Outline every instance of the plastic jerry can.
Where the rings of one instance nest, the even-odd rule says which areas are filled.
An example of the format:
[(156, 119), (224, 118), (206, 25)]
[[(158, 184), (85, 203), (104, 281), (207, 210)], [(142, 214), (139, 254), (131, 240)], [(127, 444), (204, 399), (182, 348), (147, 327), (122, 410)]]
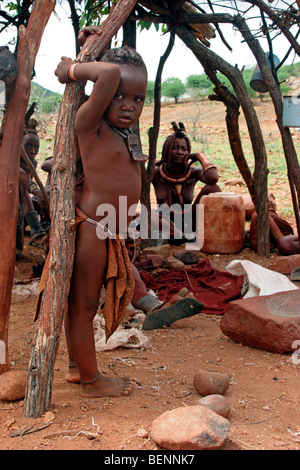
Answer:
[(204, 221), (202, 229), (204, 229), (204, 243), (200, 251), (211, 253), (230, 254), (237, 253), (243, 249), (245, 238), (245, 210), (244, 201), (242, 196), (234, 193), (225, 193), (220, 192), (207, 195), (201, 198), (200, 204), (203, 204), (204, 214)]

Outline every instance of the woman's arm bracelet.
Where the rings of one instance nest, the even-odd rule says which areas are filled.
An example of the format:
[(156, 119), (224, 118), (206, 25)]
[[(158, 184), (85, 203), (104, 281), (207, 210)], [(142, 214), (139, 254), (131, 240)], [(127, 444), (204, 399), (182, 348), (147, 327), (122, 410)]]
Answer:
[(204, 164), (202, 168), (203, 168), (203, 172), (204, 172), (212, 168), (215, 168), (216, 170), (216, 166), (214, 164), (210, 163), (211, 164), (207, 163), (205, 164)]
[(198, 152), (197, 155), (198, 155), (198, 159), (202, 165), (203, 171), (204, 172), (211, 168), (216, 168), (216, 167), (203, 152)]

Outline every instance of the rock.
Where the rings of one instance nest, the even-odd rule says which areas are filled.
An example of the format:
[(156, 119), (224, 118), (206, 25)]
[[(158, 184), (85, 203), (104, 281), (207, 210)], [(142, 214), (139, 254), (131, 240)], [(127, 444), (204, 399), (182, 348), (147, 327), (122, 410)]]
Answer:
[(3, 424), (8, 428), (10, 428), (13, 424), (17, 423), (16, 422), (14, 418), (10, 418)]
[(43, 420), (46, 424), (47, 423), (54, 421), (56, 419), (56, 415), (53, 412), (49, 411), (47, 412), (46, 412), (43, 418)]
[(151, 261), (153, 266), (157, 266), (159, 267), (164, 265), (164, 259), (161, 255), (157, 254), (145, 254), (143, 257), (143, 261)]
[(234, 178), (230, 180), (226, 180), (225, 183), (224, 181), (225, 185), (233, 186), (237, 185), (235, 186), (245, 186), (245, 181), (241, 178)]
[(296, 255), (284, 256), (278, 256), (274, 261), (270, 267), (270, 269), (271, 269), (282, 274), (284, 274), (289, 275), (295, 268), (300, 267), (300, 254), (294, 254)]
[(229, 381), (229, 375), (205, 370), (202, 370), (195, 374), (193, 381), (193, 384), (198, 393), (203, 396), (215, 394), (221, 395), (226, 392), (229, 387), (230, 382)]
[(230, 402), (223, 395), (217, 394), (211, 394), (213, 395), (208, 395), (198, 400), (198, 404), (206, 407), (210, 409), (219, 415), (225, 418), (229, 417), (230, 411)]
[(199, 254), (198, 250), (181, 250), (174, 253), (174, 257), (175, 257), (185, 264), (187, 265), (196, 264), (198, 263), (198, 254)]
[(143, 252), (143, 256), (149, 254), (154, 254), (159, 255), (163, 257), (163, 259), (166, 259), (170, 254), (170, 245), (168, 244), (160, 246), (154, 247), (156, 246), (153, 246), (144, 248), (142, 254)]
[(181, 261), (172, 256), (169, 256), (165, 261), (165, 267), (173, 269), (178, 269), (185, 268), (185, 264)]
[(164, 413), (154, 420), (152, 424), (151, 437), (156, 444), (168, 450), (203, 450), (216, 449), (222, 446), (228, 435), (230, 428), (230, 422), (204, 406), (189, 406), (175, 409)]
[(149, 435), (148, 431), (147, 431), (143, 428), (139, 428), (137, 431), (137, 436), (145, 439), (149, 437)]
[(294, 351), (293, 342), (300, 339), (300, 291), (298, 289), (265, 296), (259, 296), (233, 301), (228, 303), (228, 307), (220, 322), (220, 327), (223, 334), (242, 344), (275, 353), (281, 354)]
[(15, 401), (21, 399), (25, 397), (26, 384), (27, 378), (27, 374), (25, 371), (17, 370), (14, 370), (3, 373), (0, 377), (0, 399), (6, 401)]
[(291, 273), (289, 277), (291, 281), (299, 281), (300, 279), (300, 267), (296, 267), (298, 268), (294, 268)]

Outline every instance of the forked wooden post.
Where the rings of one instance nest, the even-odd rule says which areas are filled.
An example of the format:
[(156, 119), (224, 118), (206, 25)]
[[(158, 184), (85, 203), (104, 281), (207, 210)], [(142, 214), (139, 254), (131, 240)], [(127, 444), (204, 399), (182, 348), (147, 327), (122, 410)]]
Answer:
[(27, 27), (21, 26), (18, 32), (18, 74), (11, 92), (9, 103), (5, 118), (5, 123), (0, 154), (0, 238), (1, 242), (0, 247), (0, 374), (9, 370), (8, 343), (8, 329), (15, 264), (16, 244), (16, 228), (18, 208), (19, 167), (26, 112), (30, 95), (31, 78), (35, 60), (38, 51), (45, 26), (55, 6), (55, 0), (35, 0)]
[[(60, 109), (56, 131), (56, 137), (54, 147), (54, 160), (53, 171), (51, 175), (51, 234), (49, 254), (49, 270), (41, 306), (41, 312), (31, 352), (24, 408), (24, 416), (29, 417), (39, 417), (49, 408), (52, 390), (53, 371), (65, 309), (67, 302), (72, 271), (75, 242), (75, 216), (74, 193), (75, 158), (77, 148), (74, 124), (76, 112), (79, 106), (83, 91), (83, 84), (79, 82), (67, 83)], [(101, 26), (101, 34), (89, 36), (77, 58), (77, 62), (86, 62), (94, 60), (117, 32), (131, 12), (135, 5), (137, 0), (119, 0)]]

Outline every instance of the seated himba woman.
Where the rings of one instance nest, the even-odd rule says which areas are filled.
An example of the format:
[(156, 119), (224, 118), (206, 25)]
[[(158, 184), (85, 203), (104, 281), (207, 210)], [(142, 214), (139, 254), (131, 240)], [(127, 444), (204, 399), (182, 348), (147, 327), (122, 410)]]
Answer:
[[(43, 204), (43, 197), (40, 190), (33, 180), (33, 175), (31, 170), (26, 162), (21, 155), (20, 162), (19, 187), (19, 193), (20, 201), (23, 205), (25, 219), (30, 228), (30, 233), (31, 239), (29, 244), (41, 237), (45, 237), (46, 233), (40, 222), (38, 213), (33, 203), (32, 194), (41, 207)], [(36, 168), (38, 163), (35, 157), (39, 151), (39, 138), (36, 127), (38, 122), (34, 119), (29, 119), (26, 123), (24, 130), (24, 134), (22, 144), (26, 153), (34, 167)]]
[[(275, 197), (270, 193), (268, 200), (270, 223), (270, 247), (271, 251), (277, 248), (279, 254), (286, 256), (300, 253), (300, 249), (299, 236), (294, 234), (292, 226), (285, 220), (277, 214), (276, 209)], [(250, 247), (255, 251), (257, 251), (258, 240), (257, 227), (257, 213), (255, 209), (251, 216), (251, 222), (249, 236)]]
[[(162, 151), (162, 159), (156, 165), (152, 181), (155, 191), (158, 206), (166, 205), (176, 207), (179, 203), (182, 215), (187, 208), (192, 210), (193, 231), (196, 229), (196, 221), (197, 207), (202, 196), (221, 191), (217, 184), (218, 178), (218, 172), (215, 166), (202, 151), (191, 153), (191, 143), (186, 134), (184, 124), (180, 122), (178, 127), (175, 122), (172, 122), (174, 133), (167, 137), (164, 143)], [(201, 189), (194, 199), (195, 186), (199, 181), (205, 184)], [(194, 162), (199, 162), (201, 166), (191, 166)], [(171, 244), (173, 234), (171, 230)], [(181, 242), (186, 241), (183, 236)]]

